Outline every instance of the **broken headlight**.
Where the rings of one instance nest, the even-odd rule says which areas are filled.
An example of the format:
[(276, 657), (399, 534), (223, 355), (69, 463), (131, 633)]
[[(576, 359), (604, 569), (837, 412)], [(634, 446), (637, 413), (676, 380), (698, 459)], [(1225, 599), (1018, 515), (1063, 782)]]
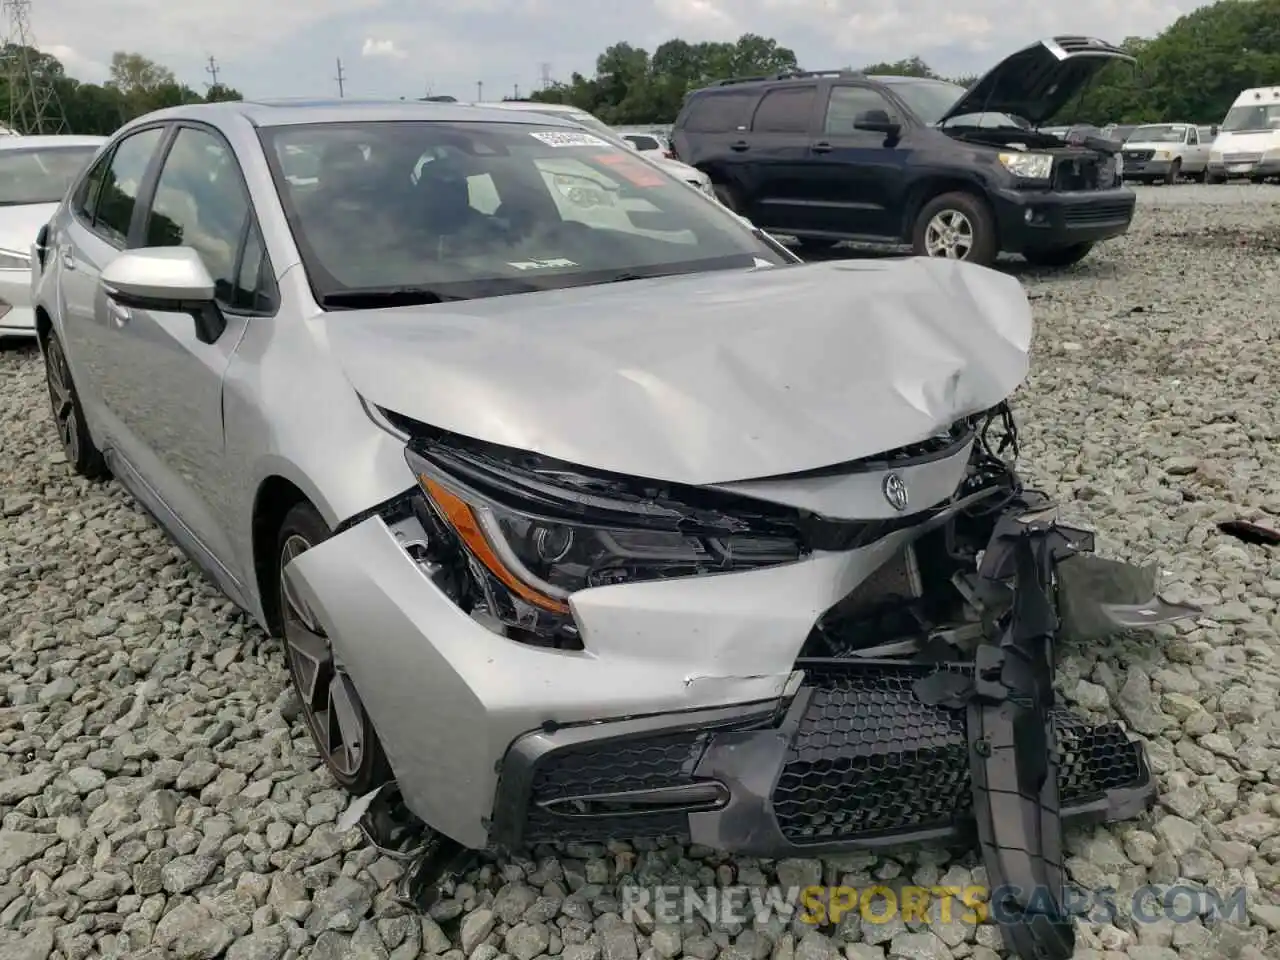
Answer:
[(715, 505), (691, 503), (659, 484), (644, 490), (645, 481), (584, 473), (573, 467), (528, 454), (497, 455), (434, 442), (411, 441), (405, 454), (433, 514), (459, 541), (491, 614), (507, 626), (546, 636), (574, 629), (568, 599), (576, 591), (595, 587), (758, 568), (797, 560), (806, 553), (795, 528), (766, 514), (768, 507), (738, 511)]

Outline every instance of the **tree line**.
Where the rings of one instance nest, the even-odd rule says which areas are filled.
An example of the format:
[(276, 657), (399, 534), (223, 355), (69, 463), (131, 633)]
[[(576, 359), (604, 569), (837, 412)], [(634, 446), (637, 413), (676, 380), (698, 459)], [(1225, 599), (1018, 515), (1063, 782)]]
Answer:
[(213, 84), (202, 93), (176, 79), (172, 71), (138, 53), (117, 51), (111, 59), (109, 79), (101, 84), (82, 82), (68, 75), (58, 58), (38, 50), (7, 44), (0, 48), (0, 121), (25, 134), (59, 132), (58, 113), (66, 120), (61, 132), (85, 135), (109, 135), (129, 120), (156, 109), (197, 102), (210, 102), (243, 99), (239, 91), (222, 84)]
[[(1100, 126), (1110, 123), (1174, 122), (1219, 123), (1237, 94), (1244, 88), (1280, 84), (1280, 0), (1220, 0), (1181, 17), (1155, 38), (1128, 37), (1120, 45), (1135, 58), (1136, 64), (1115, 63), (1103, 69), (1084, 93), (1054, 118), (1059, 123), (1087, 123)], [(531, 99), (574, 105), (616, 125), (672, 123), (688, 92), (723, 78), (768, 75), (800, 69), (794, 51), (769, 38), (747, 33), (733, 43), (689, 43), (674, 38), (649, 52), (625, 42), (614, 44), (598, 57), (593, 77), (574, 72), (569, 81), (556, 83), (531, 95)], [(978, 77), (942, 77), (918, 56), (898, 61), (864, 65), (860, 72), (946, 79), (969, 87)], [(818, 69), (832, 69), (832, 64), (818, 64)]]

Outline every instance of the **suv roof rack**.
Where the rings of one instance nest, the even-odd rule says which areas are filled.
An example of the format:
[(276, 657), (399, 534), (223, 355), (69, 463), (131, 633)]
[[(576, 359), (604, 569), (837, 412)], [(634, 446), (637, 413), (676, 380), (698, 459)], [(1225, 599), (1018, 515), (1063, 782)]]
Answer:
[(865, 76), (862, 72), (845, 69), (830, 70), (804, 71), (800, 70), (780, 72), (775, 74), (722, 79), (714, 82), (712, 86), (727, 86), (736, 84), (757, 82), (826, 77), (857, 78)]

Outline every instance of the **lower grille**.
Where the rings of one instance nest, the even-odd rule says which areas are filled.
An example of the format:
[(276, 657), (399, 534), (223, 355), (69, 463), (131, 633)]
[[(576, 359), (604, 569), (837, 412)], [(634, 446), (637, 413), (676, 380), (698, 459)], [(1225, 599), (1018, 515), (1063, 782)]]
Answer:
[(1053, 189), (1066, 192), (1092, 190), (1110, 187), (1114, 178), (1114, 168), (1111, 164), (1105, 163), (1101, 157), (1086, 156), (1059, 160), (1053, 170)]
[(1231, 154), (1224, 154), (1222, 160), (1224, 164), (1255, 164), (1261, 162), (1262, 158), (1262, 153), (1235, 153)]
[(1110, 201), (1085, 205), (1065, 207), (1063, 213), (1064, 222), (1069, 226), (1084, 226), (1123, 221), (1132, 216), (1132, 204), (1124, 201)]
[(1151, 160), (1154, 154), (1154, 150), (1136, 150), (1132, 151), (1126, 150), (1122, 154), (1125, 161), (1144, 162)]
[[(911, 686), (931, 668), (866, 669), (852, 663), (848, 669), (832, 669), (820, 678), (794, 739), (772, 798), (780, 832), (795, 845), (809, 845), (952, 827), (973, 819), (964, 712), (924, 704), (915, 697)], [(1142, 786), (1149, 778), (1141, 750), (1117, 724), (1090, 725), (1058, 708), (1053, 712), (1059, 768), (1060, 803), (1064, 809), (1102, 799), (1111, 790)]]

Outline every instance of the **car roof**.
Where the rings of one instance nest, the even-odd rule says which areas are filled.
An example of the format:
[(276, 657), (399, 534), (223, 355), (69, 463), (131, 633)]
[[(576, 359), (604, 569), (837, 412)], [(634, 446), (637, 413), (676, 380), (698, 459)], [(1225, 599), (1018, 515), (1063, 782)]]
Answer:
[(479, 106), (448, 102), (426, 101), (329, 99), (293, 99), (234, 101), (194, 104), (164, 109), (146, 115), (138, 120), (182, 119), (213, 120), (239, 115), (258, 127), (270, 127), (317, 123), (414, 121), (561, 124), (573, 126), (568, 122), (541, 113), (537, 118), (514, 116), (512, 111), (495, 109), (493, 105)]
[(109, 138), (101, 136), (67, 135), (36, 135), (28, 136), (18, 135), (0, 137), (0, 150), (35, 149), (49, 147), (97, 147), (106, 142)]

